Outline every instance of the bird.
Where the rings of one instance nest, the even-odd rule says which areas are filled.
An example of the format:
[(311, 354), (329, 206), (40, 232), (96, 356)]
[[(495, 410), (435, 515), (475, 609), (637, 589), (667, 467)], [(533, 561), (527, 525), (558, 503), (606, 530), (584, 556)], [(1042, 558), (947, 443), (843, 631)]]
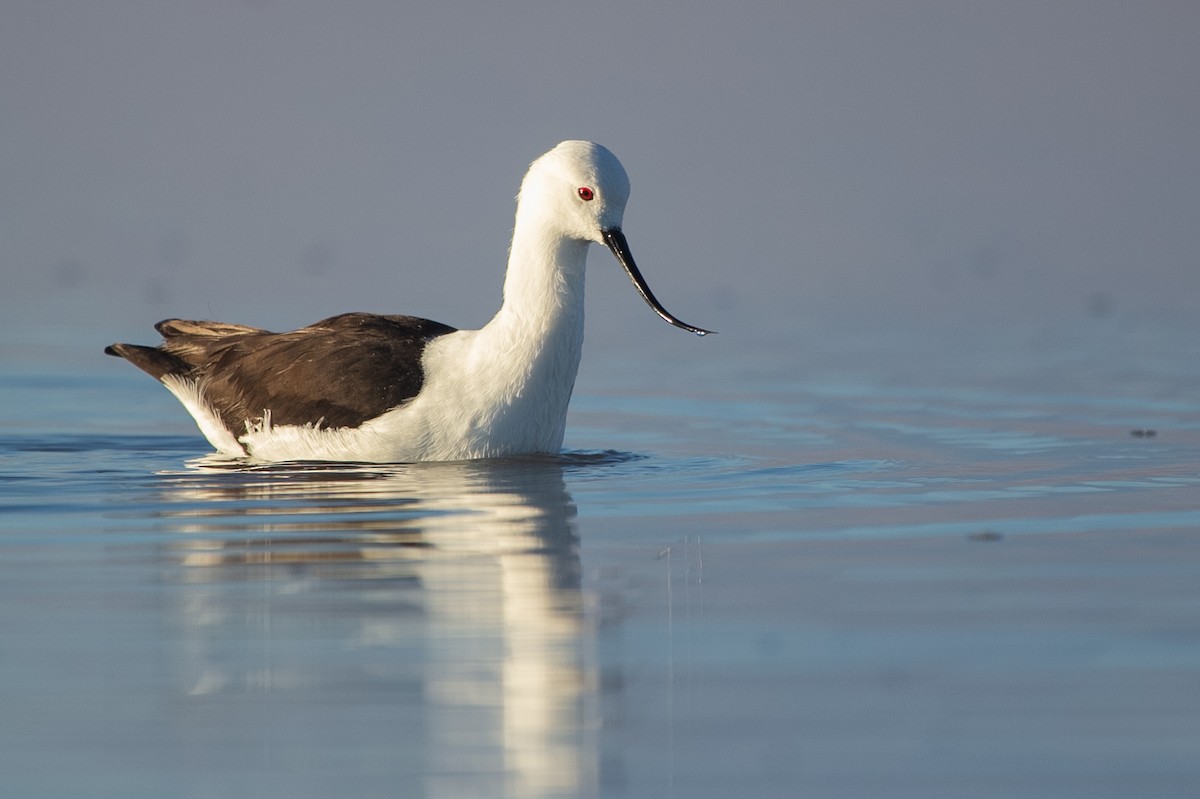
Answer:
[(161, 382), (180, 401), (220, 457), (257, 462), (317, 461), (379, 463), (469, 460), (561, 452), (567, 412), (580, 361), (584, 331), (585, 262), (590, 243), (598, 243), (610, 250), (646, 303), (667, 323), (700, 336), (714, 332), (682, 322), (663, 308), (640, 273), (621, 227), (631, 185), (624, 167), (610, 150), (592, 141), (566, 140), (532, 162), (520, 186), (500, 310), (480, 329), (461, 329), (415, 316), (347, 312), (286, 333), (237, 324), (169, 319), (155, 325), (163, 340), (157, 347), (114, 342), (103, 351), (128, 361)]

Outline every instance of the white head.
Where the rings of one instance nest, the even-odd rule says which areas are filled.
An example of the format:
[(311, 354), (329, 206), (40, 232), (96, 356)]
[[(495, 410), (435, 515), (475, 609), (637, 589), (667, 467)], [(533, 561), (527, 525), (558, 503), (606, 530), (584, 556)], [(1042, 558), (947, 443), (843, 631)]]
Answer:
[(622, 220), (630, 189), (627, 173), (615, 155), (606, 148), (593, 142), (570, 140), (561, 143), (531, 164), (518, 195), (518, 223), (535, 221), (542, 229), (567, 238), (603, 244), (611, 250), (645, 300), (658, 315), (673, 325), (701, 335), (711, 332), (682, 322), (667, 312), (654, 296), (638, 270), (621, 229)]
[(604, 243), (602, 230), (620, 227), (630, 188), (628, 176), (616, 156), (599, 144), (583, 141), (565, 141), (533, 162), (523, 182), (518, 199), (522, 211), (558, 228), (560, 233), (574, 239)]

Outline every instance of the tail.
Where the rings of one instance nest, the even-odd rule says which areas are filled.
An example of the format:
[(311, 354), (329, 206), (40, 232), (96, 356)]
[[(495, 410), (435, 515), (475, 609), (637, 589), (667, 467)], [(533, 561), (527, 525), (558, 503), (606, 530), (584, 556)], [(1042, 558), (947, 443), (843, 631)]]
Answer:
[(152, 347), (122, 343), (115, 343), (105, 348), (105, 354), (123, 358), (158, 380), (168, 375), (186, 376), (193, 369), (180, 358), (156, 347)]
[(251, 333), (266, 333), (267, 331), (247, 326), (216, 322), (167, 319), (156, 324), (155, 329), (165, 338), (160, 348), (121, 343), (112, 344), (104, 350), (105, 354), (123, 358), (157, 379), (161, 380), (165, 376), (194, 377), (197, 368), (203, 368), (209, 347), (227, 337)]

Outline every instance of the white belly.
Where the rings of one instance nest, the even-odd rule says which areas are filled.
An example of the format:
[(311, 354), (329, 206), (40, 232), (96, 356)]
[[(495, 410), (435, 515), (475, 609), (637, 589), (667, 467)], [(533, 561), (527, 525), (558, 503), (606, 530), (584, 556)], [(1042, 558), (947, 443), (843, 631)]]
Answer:
[[(313, 426), (271, 425), (269, 421), (237, 437), (250, 459), (264, 461), (316, 460), (380, 462), (447, 461), (560, 451), (563, 440), (568, 406), (578, 366), (582, 342), (582, 319), (575, 324), (544, 340), (550, 344), (534, 352), (518, 352), (523, 342), (516, 342), (510, 347), (481, 331), (459, 331), (431, 341), (424, 354), (425, 383), (414, 399), (355, 428), (326, 429)], [(216, 441), (202, 423), (201, 428), (214, 445), (226, 453), (229, 441)]]

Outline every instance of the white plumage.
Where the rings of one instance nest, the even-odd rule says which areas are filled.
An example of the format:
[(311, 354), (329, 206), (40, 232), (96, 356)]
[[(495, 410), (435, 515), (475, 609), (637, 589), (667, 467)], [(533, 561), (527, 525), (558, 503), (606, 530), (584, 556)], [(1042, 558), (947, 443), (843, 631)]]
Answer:
[[(630, 183), (623, 167), (609, 150), (592, 142), (566, 141), (533, 162), (521, 185), (501, 308), (489, 323), (479, 330), (456, 330), (415, 318), (345, 315), (284, 335), (233, 325), (168, 321), (158, 325), (167, 340), (157, 349), (120, 344), (108, 348), (159, 378), (193, 416), (204, 435), (223, 454), (263, 461), (316, 460), (388, 462), (456, 460), (559, 451), (563, 441), (567, 411), (579, 364), (584, 330), (585, 263), (589, 243), (605, 244), (615, 254), (646, 301), (668, 322), (701, 335), (710, 332), (683, 323), (663, 310), (640, 276), (620, 229)], [(405, 369), (419, 389), (397, 402), (394, 390), (388, 407), (359, 404), (335, 425), (305, 409), (319, 402), (341, 410), (338, 392), (368, 394), (374, 374), (350, 374), (356, 332), (343, 329), (351, 317), (361, 326), (396, 322), (418, 327), (423, 335), (397, 340), (397, 358), (416, 361), (388, 366)], [(297, 363), (299, 388), (271, 382), (269, 358), (286, 358), (284, 370)], [(319, 397), (298, 396), (307, 390), (325, 393)]]

